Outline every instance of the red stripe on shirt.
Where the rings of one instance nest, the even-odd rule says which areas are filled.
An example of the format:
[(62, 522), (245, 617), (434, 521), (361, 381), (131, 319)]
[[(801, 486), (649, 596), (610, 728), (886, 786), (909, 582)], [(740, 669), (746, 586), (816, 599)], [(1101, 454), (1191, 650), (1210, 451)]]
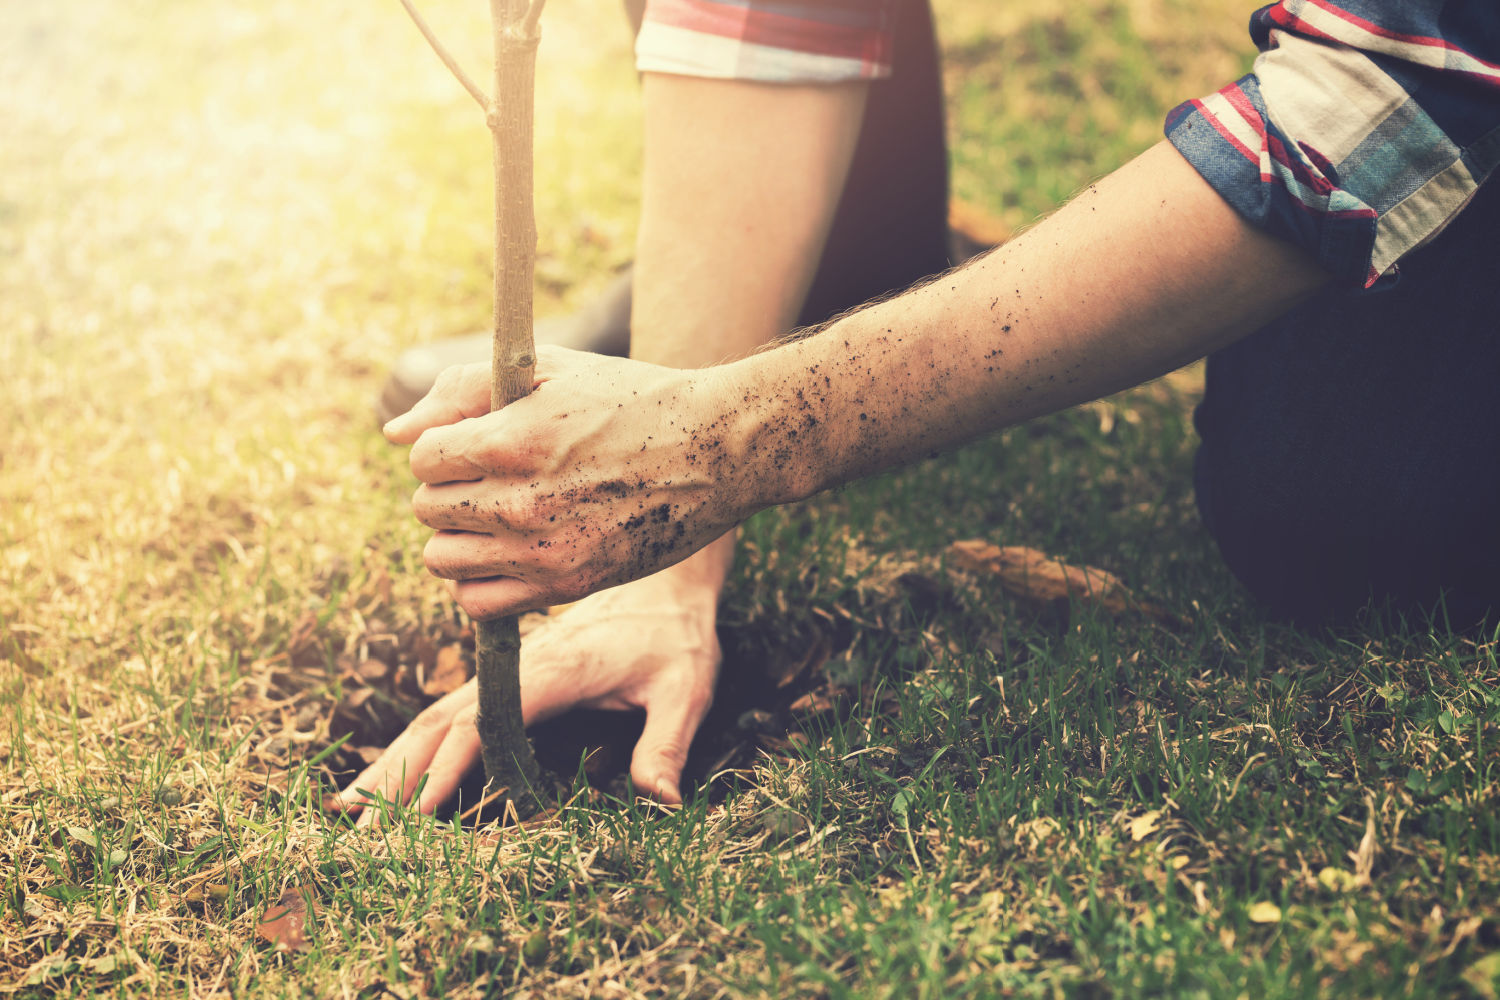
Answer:
[[(1227, 143), (1240, 152), (1249, 161), (1258, 164), (1260, 159), (1258, 152), (1252, 150), (1241, 141), (1229, 128), (1222, 124), (1216, 115), (1198, 98), (1188, 102), (1200, 113), (1201, 117), (1213, 127)], [(1226, 88), (1223, 94), (1231, 88)]]
[(889, 57), (886, 33), (866, 27), (829, 24), (815, 19), (777, 14), (753, 7), (716, 3), (706, 0), (652, 0), (647, 13), (648, 20), (659, 24), (794, 52), (878, 63)]
[[(1496, 84), (1500, 84), (1500, 64), (1491, 63), (1476, 56), (1467, 50), (1442, 38), (1400, 33), (1354, 14), (1326, 0), (1305, 0), (1308, 4), (1342, 21), (1376, 36), (1402, 44), (1459, 54), (1491, 72), (1458, 68), (1453, 70)], [(1288, 11), (1284, 5), (1278, 4), (1269, 14), (1271, 20), (1279, 26), (1328, 41), (1349, 44), (1349, 40), (1337, 37), (1309, 23), (1303, 18)]]

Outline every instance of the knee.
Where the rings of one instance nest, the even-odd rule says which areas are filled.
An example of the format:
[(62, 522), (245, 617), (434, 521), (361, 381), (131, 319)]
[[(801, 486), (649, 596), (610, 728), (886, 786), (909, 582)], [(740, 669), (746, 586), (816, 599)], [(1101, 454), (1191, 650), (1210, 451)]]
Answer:
[(1278, 616), (1307, 623), (1348, 621), (1370, 604), (1417, 616), (1440, 609), (1455, 626), (1472, 624), (1500, 607), (1500, 530), (1492, 513), (1499, 505), (1439, 489), (1421, 496), (1394, 489), (1378, 475), (1363, 479), (1345, 474), (1320, 474), (1338, 468), (1339, 461), (1277, 461), (1275, 455), (1205, 438), (1196, 462), (1197, 501), (1204, 520), (1229, 568), (1259, 602)]

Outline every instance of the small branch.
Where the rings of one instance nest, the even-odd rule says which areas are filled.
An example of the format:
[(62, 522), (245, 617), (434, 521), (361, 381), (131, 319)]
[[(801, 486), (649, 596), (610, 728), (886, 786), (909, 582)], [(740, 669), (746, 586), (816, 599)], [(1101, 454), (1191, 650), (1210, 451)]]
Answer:
[[(466, 73), (432, 31), (420, 14), (409, 0), (399, 0), (418, 29), (441, 60), (458, 81), (470, 94), (487, 116), (492, 112), (492, 101)], [(534, 1), (538, 7), (546, 0)]]
[(538, 32), (538, 22), (547, 0), (531, 0), (522, 23), (523, 34), (527, 37), (535, 37)]
[(486, 795), (477, 803), (461, 813), (460, 822), (468, 822), (473, 819), (485, 808), (507, 793), (509, 789), (505, 787), (500, 787)]

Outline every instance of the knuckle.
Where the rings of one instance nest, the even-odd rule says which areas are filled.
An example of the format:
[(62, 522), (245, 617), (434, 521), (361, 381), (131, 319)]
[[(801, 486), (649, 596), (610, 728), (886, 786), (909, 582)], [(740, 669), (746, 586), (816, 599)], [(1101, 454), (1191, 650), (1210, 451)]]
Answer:
[(430, 734), (448, 729), (453, 721), (449, 712), (438, 704), (434, 704), (424, 709), (415, 716), (410, 725), (411, 729)]
[(648, 762), (666, 766), (675, 769), (679, 769), (685, 765), (687, 757), (687, 747), (676, 740), (659, 743), (652, 747), (647, 756)]
[(451, 728), (469, 733), (478, 733), (478, 704), (471, 704), (459, 710), (453, 718)]
[(457, 567), (449, 551), (449, 547), (440, 537), (436, 535), (426, 543), (423, 553), (424, 564), (431, 574), (441, 579), (457, 579)]
[(470, 364), (460, 364), (447, 367), (440, 371), (434, 382), (433, 390), (435, 394), (449, 397), (461, 395), (473, 382), (473, 374), (471, 370), (475, 366)]

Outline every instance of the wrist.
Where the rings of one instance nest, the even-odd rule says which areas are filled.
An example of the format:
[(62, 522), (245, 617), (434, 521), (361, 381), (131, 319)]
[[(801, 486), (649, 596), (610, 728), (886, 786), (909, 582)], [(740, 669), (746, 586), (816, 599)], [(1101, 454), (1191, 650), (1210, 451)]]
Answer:
[(639, 585), (647, 585), (655, 591), (654, 598), (679, 605), (700, 606), (712, 611), (716, 608), (733, 562), (737, 533), (732, 530), (685, 559), (639, 581)]
[(802, 345), (796, 344), (765, 351), (717, 369), (724, 381), (719, 388), (728, 404), (725, 408), (727, 428), (724, 438), (727, 467), (733, 470), (733, 489), (744, 511), (741, 519), (764, 508), (802, 500), (822, 490), (826, 471), (820, 445), (828, 410), (825, 383), (811, 378), (801, 385), (796, 377), (800, 360), (793, 356)]

